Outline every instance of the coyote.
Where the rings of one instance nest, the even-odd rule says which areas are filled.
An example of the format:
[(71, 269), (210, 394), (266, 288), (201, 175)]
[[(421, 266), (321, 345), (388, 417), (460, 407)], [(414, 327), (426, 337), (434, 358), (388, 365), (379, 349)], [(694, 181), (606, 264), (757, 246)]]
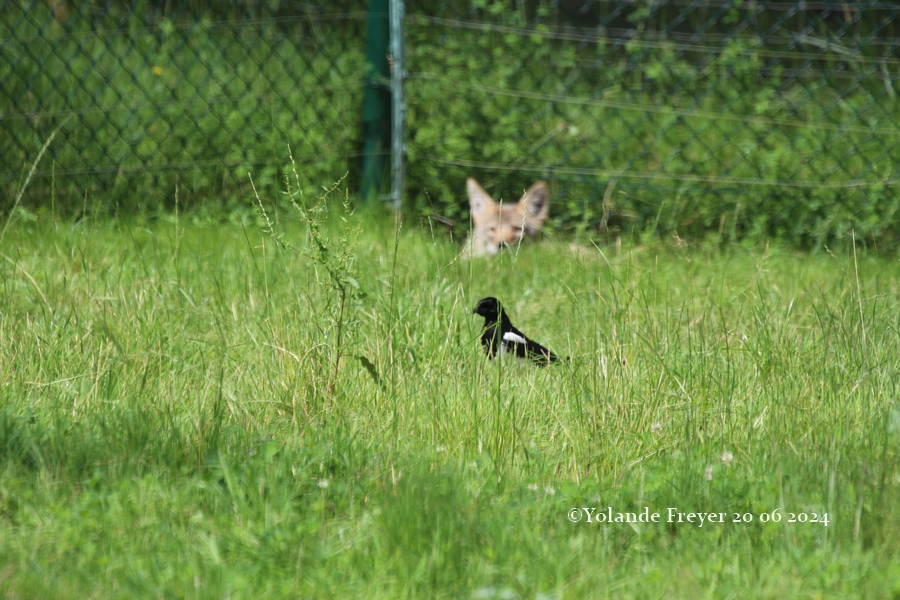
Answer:
[(535, 182), (516, 204), (501, 204), (492, 199), (472, 177), (466, 179), (472, 218), (472, 231), (466, 247), (467, 256), (494, 256), (504, 247), (515, 243), (526, 235), (534, 236), (547, 218), (549, 208), (549, 192), (546, 184), (542, 181)]

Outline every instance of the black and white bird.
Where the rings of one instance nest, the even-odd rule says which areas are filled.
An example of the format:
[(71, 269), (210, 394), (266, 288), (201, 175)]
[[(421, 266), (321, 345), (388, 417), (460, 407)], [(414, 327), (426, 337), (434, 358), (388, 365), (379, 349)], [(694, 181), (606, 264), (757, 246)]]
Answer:
[(498, 300), (492, 296), (480, 300), (472, 312), (482, 316), (486, 319), (481, 337), (481, 342), (490, 359), (497, 357), (499, 352), (508, 352), (520, 358), (527, 358), (542, 366), (559, 360), (558, 356), (540, 344), (530, 339), (513, 325)]

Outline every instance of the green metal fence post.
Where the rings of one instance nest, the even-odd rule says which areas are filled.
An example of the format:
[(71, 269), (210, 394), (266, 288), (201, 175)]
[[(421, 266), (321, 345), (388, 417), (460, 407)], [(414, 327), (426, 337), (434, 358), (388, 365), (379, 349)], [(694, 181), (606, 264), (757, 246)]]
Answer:
[(390, 40), (392, 61), (391, 72), (392, 118), (391, 124), (392, 172), (391, 198), (394, 211), (399, 211), (402, 206), (402, 194), (404, 178), (404, 164), (405, 150), (404, 129), (406, 108), (404, 96), (404, 81), (405, 77), (404, 54), (403, 25), (405, 9), (403, 0), (390, 0)]
[(387, 83), (390, 76), (388, 56), (389, 28), (389, 0), (370, 0), (368, 10), (363, 118), (364, 137), (361, 194), (364, 201), (370, 201), (378, 198), (382, 190), (382, 180), (385, 173), (385, 157), (391, 142), (391, 132), (390, 125), (391, 115), (390, 90)]

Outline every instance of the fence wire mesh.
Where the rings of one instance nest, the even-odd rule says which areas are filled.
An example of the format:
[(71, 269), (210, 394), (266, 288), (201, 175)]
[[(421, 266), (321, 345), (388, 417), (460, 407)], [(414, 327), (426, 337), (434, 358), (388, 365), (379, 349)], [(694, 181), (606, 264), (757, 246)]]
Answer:
[[(567, 206), (553, 211), (573, 225), (606, 225), (608, 219), (651, 223), (668, 214), (673, 228), (769, 227), (782, 234), (797, 221), (841, 219), (833, 212), (817, 214), (815, 205), (839, 202), (861, 193), (887, 211), (896, 210), (900, 160), (897, 94), (897, 16), (900, 5), (880, 2), (847, 3), (666, 0), (621, 2), (562, 0), (555, 2), (480, 2), (408, 3), (407, 38), (409, 73), (407, 90), (410, 113), (410, 192), (439, 189), (441, 179), (457, 187), (465, 174), (476, 175), (507, 200), (517, 198), (532, 179), (554, 179), (554, 196)], [(792, 199), (804, 203), (807, 214), (799, 215)], [(818, 228), (825, 233), (836, 224), (822, 222)]]
[[(575, 0), (443, 1), (407, 0), (404, 26), (407, 57), (407, 206), (466, 222), (463, 178), (473, 174), (496, 196), (513, 200), (536, 178), (550, 180), (556, 225), (576, 228), (651, 223), (678, 229), (768, 228), (778, 234), (802, 227), (824, 237), (867, 221), (889, 220), (900, 207), (900, 123), (897, 99), (899, 3), (785, 2), (710, 0)], [(278, 183), (289, 145), (312, 188), (327, 184), (347, 171), (359, 173), (367, 7), (365, 0), (240, 2), (81, 2), (46, 0), (5, 4), (0, 10), (1, 185), (11, 197), (49, 133), (69, 118), (38, 168), (32, 193), (46, 202), (46, 197), (172, 198), (175, 183), (201, 196), (248, 198), (242, 186), (249, 169), (262, 185)]]
[(128, 204), (140, 203), (142, 198), (173, 198), (175, 185), (180, 181), (182, 194), (196, 192), (214, 197), (246, 184), (248, 170), (262, 183), (280, 179), (290, 143), (294, 157), (316, 179), (334, 181), (358, 154), (366, 14), (365, 1), (314, 3), (283, 0), (276, 2), (221, 1), (217, 2), (71, 2), (64, 0), (5, 3), (0, 10), (0, 95), (2, 103), (0, 122), (0, 178), (7, 193), (16, 186), (50, 132), (68, 118), (35, 173), (33, 193), (45, 198), (50, 179), (55, 179), (54, 191), (62, 202), (78, 203), (64, 195), (102, 196), (105, 203), (114, 198)]

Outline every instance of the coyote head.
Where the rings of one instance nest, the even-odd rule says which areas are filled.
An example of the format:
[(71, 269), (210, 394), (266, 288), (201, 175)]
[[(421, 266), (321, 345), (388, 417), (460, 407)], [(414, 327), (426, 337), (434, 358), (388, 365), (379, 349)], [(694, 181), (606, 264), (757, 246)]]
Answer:
[(531, 236), (537, 233), (547, 217), (549, 209), (549, 192), (546, 184), (542, 181), (533, 184), (516, 204), (501, 204), (492, 199), (471, 176), (466, 180), (473, 224), (471, 236), (467, 244), (468, 256), (491, 256), (496, 254), (505, 246), (514, 244), (526, 235)]

